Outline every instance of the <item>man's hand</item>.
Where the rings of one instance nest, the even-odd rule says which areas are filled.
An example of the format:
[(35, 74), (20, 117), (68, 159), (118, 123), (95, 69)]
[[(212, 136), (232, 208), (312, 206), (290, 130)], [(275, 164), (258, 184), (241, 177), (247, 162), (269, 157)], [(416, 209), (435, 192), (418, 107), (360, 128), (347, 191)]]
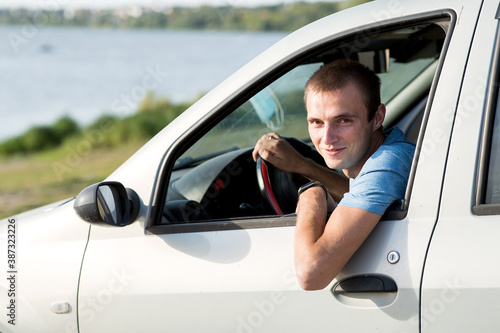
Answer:
[(252, 153), (254, 161), (256, 162), (259, 155), (264, 159), (280, 170), (287, 173), (297, 173), (302, 174), (306, 162), (305, 158), (301, 155), (284, 139), (278, 133), (270, 133), (261, 137), (258, 141)]

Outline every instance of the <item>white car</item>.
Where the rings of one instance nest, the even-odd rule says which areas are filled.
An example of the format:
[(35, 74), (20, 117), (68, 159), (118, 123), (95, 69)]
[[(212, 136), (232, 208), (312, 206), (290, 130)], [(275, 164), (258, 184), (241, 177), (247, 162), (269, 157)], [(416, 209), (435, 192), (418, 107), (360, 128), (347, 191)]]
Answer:
[[(500, 330), (500, 114), (497, 110), (500, 74), (499, 0), (464, 0), (376, 1), (329, 16), (292, 33), (249, 63), (193, 105), (141, 149), (103, 182), (83, 190), (76, 198), (1, 221), (0, 300), (3, 310), (0, 317), (0, 332), (438, 332), (491, 332)], [(382, 79), (382, 98), (388, 110), (384, 127), (399, 126), (417, 146), (405, 201), (394, 203), (366, 241), (326, 289), (313, 292), (302, 291), (296, 282), (293, 261), (296, 189), (304, 180), (251, 160), (252, 147), (261, 135), (272, 130), (286, 136), (305, 154), (316, 155), (309, 145), (302, 94), (306, 79), (324, 63), (340, 58), (356, 59), (374, 69)]]

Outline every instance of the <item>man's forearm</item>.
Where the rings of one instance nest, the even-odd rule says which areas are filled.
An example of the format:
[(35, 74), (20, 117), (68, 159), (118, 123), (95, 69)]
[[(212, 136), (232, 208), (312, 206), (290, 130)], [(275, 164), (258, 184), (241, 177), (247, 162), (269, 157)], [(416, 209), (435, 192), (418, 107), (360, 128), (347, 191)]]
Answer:
[(320, 258), (322, 257), (318, 250), (320, 250), (317, 243), (324, 231), (327, 218), (327, 206), (324, 192), (321, 188), (317, 187), (308, 189), (299, 199), (297, 210), (297, 216), (295, 238), (295, 264), (297, 276), (300, 284), (303, 289), (317, 289), (317, 277), (322, 277), (317, 273), (321, 271), (322, 265)]
[(319, 186), (308, 190), (301, 195), (298, 203), (295, 240), (295, 264), (297, 276), (300, 286), (306, 290), (315, 290), (324, 288), (333, 280), (368, 236), (380, 219), (380, 215), (358, 208), (339, 206), (333, 211), (326, 224), (326, 205), (324, 201), (324, 192)]

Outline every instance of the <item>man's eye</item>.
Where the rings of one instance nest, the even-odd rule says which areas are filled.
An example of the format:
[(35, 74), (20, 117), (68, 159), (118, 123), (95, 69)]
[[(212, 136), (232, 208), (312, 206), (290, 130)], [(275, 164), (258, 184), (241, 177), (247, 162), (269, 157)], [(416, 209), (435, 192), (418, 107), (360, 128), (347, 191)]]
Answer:
[(339, 123), (343, 124), (347, 124), (352, 122), (352, 120), (348, 118), (343, 118), (339, 120)]

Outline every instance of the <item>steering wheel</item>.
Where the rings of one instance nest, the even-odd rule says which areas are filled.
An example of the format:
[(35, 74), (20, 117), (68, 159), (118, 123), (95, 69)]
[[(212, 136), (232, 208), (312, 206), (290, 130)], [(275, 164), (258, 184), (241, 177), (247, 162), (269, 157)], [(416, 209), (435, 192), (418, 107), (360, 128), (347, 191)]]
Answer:
[[(272, 208), (275, 214), (280, 215), (289, 214), (295, 212), (298, 199), (298, 192), (299, 187), (310, 181), (299, 174), (291, 173), (286, 173), (276, 168), (270, 163), (264, 160), (259, 156), (257, 160), (256, 170), (259, 187), (261, 194), (266, 201)], [(282, 137), (290, 143), (292, 147), (305, 157), (313, 160), (319, 164), (325, 165), (324, 159), (315, 149), (303, 141), (290, 137)]]

